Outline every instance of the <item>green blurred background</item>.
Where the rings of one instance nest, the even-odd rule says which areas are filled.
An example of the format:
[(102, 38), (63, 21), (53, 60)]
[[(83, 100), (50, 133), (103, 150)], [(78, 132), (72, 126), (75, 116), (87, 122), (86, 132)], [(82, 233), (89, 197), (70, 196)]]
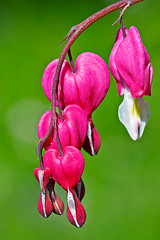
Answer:
[[(141, 140), (135, 142), (131, 140), (126, 130), (119, 121), (117, 115), (117, 109), (122, 100), (118, 95), (113, 78), (111, 78), (111, 86), (106, 98), (93, 115), (94, 123), (100, 134), (102, 142), (101, 148), (98, 155), (92, 158), (87, 154), (83, 152), (86, 164), (83, 179), (85, 183), (86, 191), (83, 203), (87, 213), (87, 220), (82, 229), (77, 229), (68, 222), (66, 215), (60, 216), (52, 215), (47, 219), (43, 219), (37, 210), (37, 204), (40, 192), (39, 186), (33, 175), (34, 168), (39, 166), (38, 159), (35, 151), (37, 140), (37, 124), (40, 117), (45, 111), (50, 109), (50, 103), (45, 96), (42, 90), (41, 81), (43, 72), (48, 63), (59, 56), (64, 45), (59, 48), (58, 46), (72, 26), (79, 23), (92, 14), (116, 1), (108, 0), (86, 0), (76, 1), (66, 0), (56, 1), (26, 0), (18, 1), (0, 0), (0, 48), (1, 56), (0, 71), (1, 81), (0, 106), (0, 239), (4, 240), (55, 239), (94, 239), (125, 240), (160, 240), (160, 149), (159, 145), (160, 123), (160, 96), (159, 92), (160, 86), (160, 20), (159, 16), (160, 8), (160, 1), (149, 0), (135, 5), (128, 9), (123, 18), (125, 27), (133, 25), (138, 28), (144, 44), (149, 52), (154, 70), (154, 76), (152, 88), (152, 97), (146, 97), (151, 109), (151, 116)], [(108, 63), (109, 57), (119, 25), (112, 26), (119, 16), (119, 10), (100, 20), (84, 32), (73, 45), (72, 50), (74, 61), (81, 52), (90, 51), (98, 54)], [(66, 194), (60, 188), (56, 187), (57, 191), (66, 204)]]

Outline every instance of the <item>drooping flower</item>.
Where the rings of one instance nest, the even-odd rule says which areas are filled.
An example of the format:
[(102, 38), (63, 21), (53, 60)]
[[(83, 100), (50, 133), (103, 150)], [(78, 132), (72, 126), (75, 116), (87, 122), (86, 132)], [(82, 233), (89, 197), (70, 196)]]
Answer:
[[(68, 105), (64, 110), (62, 116), (63, 114), (63, 120), (60, 120), (60, 119), (57, 113), (58, 129), (58, 133), (60, 140), (62, 148), (62, 149), (66, 146), (73, 146), (79, 149), (81, 149), (82, 146), (86, 136), (87, 130), (87, 117), (85, 113), (82, 108), (78, 106), (73, 104), (74, 105)], [(48, 130), (50, 123), (51, 115), (51, 111), (48, 111), (44, 113), (40, 119), (38, 126), (38, 134), (39, 138), (40, 138), (44, 137)], [(54, 128), (49, 138), (46, 142), (44, 146), (45, 150), (52, 149), (58, 149), (56, 139), (56, 137), (54, 133)]]
[(150, 116), (150, 111), (148, 103), (143, 99), (143, 96), (151, 96), (151, 88), (153, 73), (153, 69), (151, 64), (149, 55), (146, 49), (143, 44), (140, 36), (137, 29), (133, 26), (128, 30), (124, 27), (125, 34), (125, 38), (121, 28), (118, 32), (115, 43), (110, 55), (109, 64), (110, 69), (113, 76), (116, 82), (118, 90), (120, 96), (124, 95), (124, 102), (120, 105), (118, 113), (120, 121), (123, 123), (130, 135), (133, 140), (139, 139), (142, 135), (146, 124)]
[[(58, 91), (61, 107), (63, 110), (67, 106), (71, 104), (75, 104), (80, 106), (86, 113), (88, 117), (91, 116), (92, 112), (97, 108), (102, 101), (106, 95), (108, 91), (110, 83), (110, 79), (108, 67), (102, 58), (96, 54), (88, 52), (86, 52), (79, 55), (76, 61), (76, 67), (77, 71), (74, 73), (71, 72), (71, 67), (69, 63), (65, 60), (63, 64), (60, 76)], [(45, 93), (49, 100), (51, 100), (52, 91), (52, 87), (55, 71), (57, 64), (57, 60), (54, 60), (47, 66), (45, 70), (43, 75), (42, 82), (43, 89)]]
[(80, 182), (81, 176), (83, 172), (84, 168), (84, 159), (82, 153), (76, 148), (72, 146), (68, 146), (63, 149), (63, 154), (60, 158), (58, 155), (58, 151), (54, 149), (47, 150), (44, 155), (43, 159), (45, 167), (51, 169), (52, 175), (53, 180), (57, 182), (63, 188), (67, 191), (67, 214), (69, 221), (77, 227), (82, 227), (86, 219), (86, 214), (84, 209), (80, 201), (82, 198), (84, 194), (84, 190), (83, 185), (80, 186), (80, 190), (79, 192), (80, 194), (78, 199), (78, 185)]

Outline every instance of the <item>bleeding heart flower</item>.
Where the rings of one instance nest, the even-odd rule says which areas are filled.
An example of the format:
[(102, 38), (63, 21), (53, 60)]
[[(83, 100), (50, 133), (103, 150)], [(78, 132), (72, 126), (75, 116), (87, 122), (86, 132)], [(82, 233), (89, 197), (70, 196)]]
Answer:
[[(73, 146), (79, 149), (81, 149), (82, 146), (86, 136), (87, 130), (87, 118), (85, 113), (82, 109), (82, 108), (76, 105), (69, 105), (64, 109), (63, 114), (63, 119), (65, 120), (60, 120), (59, 116), (57, 114), (58, 126), (58, 133), (62, 148), (62, 149), (66, 146), (72, 145)], [(38, 134), (39, 138), (40, 138), (44, 137), (48, 130), (50, 123), (51, 115), (51, 111), (46, 111), (42, 116), (39, 122), (38, 127)], [(56, 149), (58, 150), (56, 139), (56, 137), (53, 130), (49, 138), (46, 142), (44, 146), (45, 150), (52, 149)]]
[[(58, 155), (58, 151), (54, 149), (47, 150), (45, 153), (43, 158), (44, 164), (46, 168), (50, 168), (52, 172), (52, 178), (67, 191), (67, 215), (70, 222), (77, 227), (81, 227), (84, 223), (86, 218), (86, 214), (84, 209), (80, 201), (83, 198), (85, 189), (84, 190), (84, 185), (81, 179), (81, 176), (83, 172), (84, 168), (84, 159), (82, 153), (76, 148), (72, 146), (68, 146), (63, 149), (63, 154), (60, 158)], [(76, 192), (78, 194), (78, 198), (76, 194)]]
[(97, 154), (99, 150), (101, 143), (100, 137), (98, 132), (93, 123), (92, 119), (90, 117), (88, 120), (88, 128), (87, 133), (83, 146), (84, 150), (90, 154), (91, 156), (92, 154), (92, 156)]
[(125, 27), (124, 29), (126, 37), (123, 36), (122, 29), (119, 30), (117, 35), (115, 44), (110, 55), (109, 64), (111, 72), (116, 82), (118, 90), (120, 96), (124, 95), (124, 102), (120, 105), (118, 113), (120, 121), (124, 124), (132, 139), (135, 140), (139, 139), (142, 135), (146, 124), (150, 116), (150, 111), (149, 106), (147, 102), (143, 100), (143, 96), (147, 95), (150, 96), (151, 94), (151, 86), (153, 74), (153, 69), (151, 64), (149, 55), (146, 49), (143, 44), (137, 29), (132, 26), (128, 31)]
[[(74, 73), (71, 72), (71, 68), (68, 62), (64, 61), (64, 63), (61, 72), (59, 86), (58, 91), (61, 107), (63, 110), (67, 106), (71, 104), (75, 104), (81, 106), (86, 113), (89, 117), (93, 111), (97, 108), (102, 101), (106, 95), (108, 91), (110, 83), (110, 79), (108, 67), (101, 57), (93, 53), (85, 52), (78, 56), (76, 63), (76, 67), (77, 71)], [(51, 100), (52, 88), (53, 80), (57, 64), (57, 60), (53, 60), (47, 67), (44, 72), (42, 80), (42, 85), (45, 93), (47, 97)]]
[(58, 155), (58, 151), (54, 149), (47, 150), (44, 155), (43, 159), (45, 168), (50, 168), (52, 172), (52, 178), (60, 185), (66, 190), (75, 188), (78, 184), (82, 175), (84, 167), (84, 159), (82, 153), (76, 148), (72, 146), (68, 146), (63, 149), (63, 154), (60, 158)]

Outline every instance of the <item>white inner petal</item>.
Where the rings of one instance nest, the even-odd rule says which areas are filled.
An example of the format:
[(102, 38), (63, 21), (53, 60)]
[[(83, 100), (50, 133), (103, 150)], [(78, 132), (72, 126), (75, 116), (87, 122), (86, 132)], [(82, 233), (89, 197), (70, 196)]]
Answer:
[(88, 121), (88, 126), (87, 135), (88, 137), (91, 150), (91, 154), (94, 155), (95, 155), (95, 153), (93, 143), (92, 135), (92, 131), (90, 123), (90, 121)]
[(73, 217), (76, 225), (79, 229), (80, 226), (77, 221), (76, 215), (76, 211), (75, 202), (72, 194), (69, 190), (68, 188), (67, 199), (68, 206)]
[(45, 219), (47, 216), (45, 208), (45, 193), (41, 192), (42, 201), (42, 205), (44, 214)]
[(44, 189), (43, 184), (44, 170), (39, 170), (38, 173), (39, 182), (41, 190), (42, 191)]
[(62, 214), (61, 210), (60, 209), (56, 200), (55, 199), (55, 204), (57, 208), (60, 215)]
[(129, 134), (133, 140), (135, 140), (140, 139), (142, 135), (147, 122), (148, 122), (150, 115), (150, 109), (148, 103), (142, 98), (133, 98), (129, 90), (125, 90), (124, 97), (124, 99), (122, 103), (119, 107), (118, 114), (120, 120), (126, 128)]

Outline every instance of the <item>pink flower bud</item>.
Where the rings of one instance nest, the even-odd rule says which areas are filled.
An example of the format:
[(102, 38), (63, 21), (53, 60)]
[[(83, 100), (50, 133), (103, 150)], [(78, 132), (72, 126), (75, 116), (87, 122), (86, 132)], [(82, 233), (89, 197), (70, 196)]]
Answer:
[(60, 158), (58, 155), (58, 151), (54, 149), (47, 150), (44, 155), (43, 159), (45, 167), (47, 168), (47, 167), (51, 169), (52, 173), (52, 178), (60, 185), (66, 190), (75, 188), (79, 182), (84, 168), (84, 159), (82, 153), (76, 148), (72, 146), (68, 146), (63, 149), (63, 154)]
[(152, 81), (153, 69), (151, 64), (149, 55), (146, 49), (143, 44), (140, 36), (137, 29), (133, 26), (128, 30), (125, 29), (126, 35), (124, 39), (121, 28), (117, 35), (115, 44), (112, 50), (109, 61), (109, 66), (112, 74), (115, 79), (117, 85), (118, 91), (120, 96), (123, 95), (126, 88), (129, 89), (133, 98), (137, 98), (146, 95), (150, 96), (151, 92), (151, 85)]
[[(58, 115), (57, 114), (58, 124), (58, 133), (62, 149), (66, 146), (72, 145), (73, 146), (79, 149), (81, 149), (82, 146), (87, 132), (87, 118), (85, 113), (82, 109), (82, 108), (76, 105), (70, 105), (65, 108), (63, 112), (63, 116), (64, 120), (63, 121), (59, 119)], [(51, 112), (47, 110), (42, 116), (39, 122), (38, 127), (38, 134), (39, 138), (40, 138), (44, 137), (48, 130), (50, 122), (51, 116)], [(53, 130), (49, 138), (46, 142), (44, 146), (45, 150), (52, 149), (56, 149), (58, 150), (56, 139), (56, 137)]]
[(53, 212), (59, 215), (62, 215), (64, 211), (64, 204), (62, 200), (56, 195), (54, 189), (55, 181), (52, 179), (50, 179), (48, 184), (47, 187), (47, 188), (49, 192), (50, 198), (52, 202), (53, 206)]
[(99, 150), (101, 143), (100, 137), (98, 132), (97, 130), (93, 124), (93, 122), (91, 118), (89, 118), (88, 121), (88, 129), (87, 133), (83, 146), (84, 150), (90, 154), (91, 156), (92, 154), (92, 156), (97, 154)]
[(35, 169), (34, 170), (34, 174), (36, 178), (40, 185), (41, 190), (44, 190), (42, 189), (46, 188), (46, 186), (48, 183), (51, 176), (51, 170), (48, 168), (43, 169), (45, 170), (37, 168)]
[[(97, 108), (102, 101), (106, 95), (108, 91), (110, 83), (110, 79), (108, 67), (101, 57), (93, 53), (85, 52), (78, 56), (76, 63), (76, 67), (77, 71), (74, 73), (71, 72), (71, 68), (69, 64), (65, 61), (62, 68), (60, 78), (60, 82), (58, 90), (60, 103), (63, 110), (67, 105), (74, 104), (81, 106), (86, 113), (89, 117), (93, 111)], [(53, 80), (57, 63), (57, 60), (55, 60), (49, 64), (44, 72), (43, 78), (42, 79), (42, 83), (44, 91), (47, 97), (51, 100), (52, 88)]]
[(34, 170), (34, 174), (40, 185), (41, 190), (40, 197), (38, 203), (38, 210), (41, 215), (46, 218), (47, 217), (49, 217), (53, 210), (53, 206), (50, 198), (48, 194), (47, 187), (46, 187), (49, 182), (51, 175), (51, 170), (48, 168), (42, 170), (38, 168), (37, 168)]
[(86, 220), (86, 213), (84, 208), (77, 196), (74, 190), (72, 190), (68, 189), (67, 194), (67, 217), (68, 219), (71, 223), (72, 224), (78, 228), (82, 227)]
[(50, 216), (53, 210), (53, 206), (50, 198), (46, 189), (45, 188), (45, 192), (43, 192), (41, 191), (40, 197), (38, 203), (38, 210), (41, 215), (46, 218)]

